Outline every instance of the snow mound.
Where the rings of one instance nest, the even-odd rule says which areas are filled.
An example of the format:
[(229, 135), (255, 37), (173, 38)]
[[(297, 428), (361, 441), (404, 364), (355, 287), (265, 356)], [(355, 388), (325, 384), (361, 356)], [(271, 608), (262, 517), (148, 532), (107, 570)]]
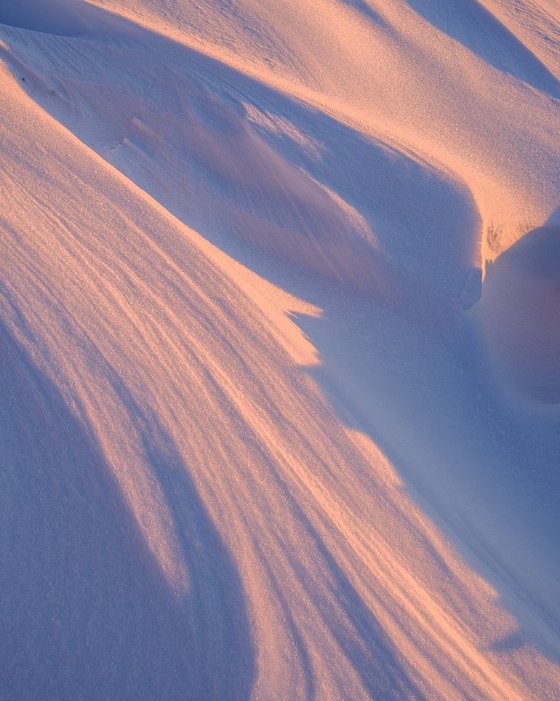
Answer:
[(548, 403), (560, 402), (560, 226), (551, 226), (534, 230), (501, 255), (488, 269), (482, 296), (482, 315), (484, 328), (492, 351), (503, 365), (518, 387), (532, 397)]
[[(558, 363), (558, 228), (535, 231), (501, 256), (497, 253), (558, 210), (559, 106), (545, 70), (557, 77), (560, 18), (549, 0), (515, 0), (515, 20), (507, 13), (507, 0), (404, 2), (381, 0), (196, 0), (0, 0), (0, 157), (2, 161), (0, 300), (0, 612), (5, 698), (232, 699), (558, 699), (560, 665), (558, 417), (560, 390)], [(479, 314), (498, 370), (505, 368), (525, 394), (500, 389), (480, 343)], [(492, 258), (480, 304), (481, 270), (488, 249)], [(498, 241), (482, 233), (499, 221)]]

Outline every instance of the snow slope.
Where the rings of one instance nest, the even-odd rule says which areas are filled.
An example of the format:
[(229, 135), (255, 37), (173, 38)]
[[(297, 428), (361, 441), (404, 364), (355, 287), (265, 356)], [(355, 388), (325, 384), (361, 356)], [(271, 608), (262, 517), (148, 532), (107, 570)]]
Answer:
[(2, 692), (7, 698), (378, 699), (555, 699), (560, 691), (559, 513), (558, 210), (560, 195), (559, 11), (551, 0), (460, 2), (397, 1), (226, 2), (25, 0), (17, 4), (0, 1), (0, 151), (1, 155), (0, 378)]

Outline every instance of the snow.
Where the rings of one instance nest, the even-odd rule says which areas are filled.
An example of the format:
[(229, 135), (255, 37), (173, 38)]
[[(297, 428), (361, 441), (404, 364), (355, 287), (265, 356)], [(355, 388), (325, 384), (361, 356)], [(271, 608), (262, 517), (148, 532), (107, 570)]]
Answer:
[(482, 2), (294, 0), (183, 3), (176, 0), (26, 0), (0, 3), (0, 184), (0, 353), (0, 601), (3, 698), (117, 699), (556, 699), (560, 693), (559, 406), (560, 13), (552, 0), (486, 0)]

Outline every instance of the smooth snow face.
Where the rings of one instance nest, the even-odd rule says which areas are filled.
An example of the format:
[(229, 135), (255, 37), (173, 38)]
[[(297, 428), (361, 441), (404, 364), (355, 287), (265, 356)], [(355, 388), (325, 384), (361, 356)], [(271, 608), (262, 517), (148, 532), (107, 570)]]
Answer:
[(86, 34), (88, 29), (87, 20), (88, 9), (82, 6), (81, 2), (76, 3), (71, 0), (52, 0), (47, 3), (42, 0), (19, 0), (15, 3), (10, 0), (0, 0), (0, 23), (30, 30), (64, 36), (80, 36)]
[(488, 270), (482, 303), (482, 310), (484, 325), (493, 350), (498, 356), (498, 364), (504, 366), (516, 386), (534, 398), (549, 403), (560, 402), (560, 288), (560, 227), (547, 227), (533, 231), (500, 256)]
[(3, 200), (0, 209), (0, 472), (2, 687), (7, 697), (155, 699), (557, 699), (560, 687), (558, 426), (560, 422), (558, 216), (560, 146), (558, 141), (559, 15), (552, 0), (466, 2), (207, 0), (117, 0), (0, 2), (0, 143)]

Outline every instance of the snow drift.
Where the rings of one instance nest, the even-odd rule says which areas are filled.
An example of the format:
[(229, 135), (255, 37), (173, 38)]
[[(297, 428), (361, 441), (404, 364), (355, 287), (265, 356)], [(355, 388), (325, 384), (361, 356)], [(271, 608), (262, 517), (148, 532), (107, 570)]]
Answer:
[(487, 271), (481, 308), (488, 341), (497, 357), (497, 363), (507, 371), (515, 385), (533, 398), (549, 403), (560, 402), (560, 357), (558, 353), (560, 346), (560, 227), (549, 226), (531, 232), (502, 254)]
[(558, 226), (560, 29), (557, 6), (545, 0), (450, 3), (319, 0), (308, 2), (126, 0), (86, 2), (29, 0), (0, 4), (0, 138), (2, 198), (0, 209), (0, 406), (2, 693), (6, 698), (381, 699), (555, 699), (560, 687), (560, 608), (557, 597), (560, 484), (558, 477)]

